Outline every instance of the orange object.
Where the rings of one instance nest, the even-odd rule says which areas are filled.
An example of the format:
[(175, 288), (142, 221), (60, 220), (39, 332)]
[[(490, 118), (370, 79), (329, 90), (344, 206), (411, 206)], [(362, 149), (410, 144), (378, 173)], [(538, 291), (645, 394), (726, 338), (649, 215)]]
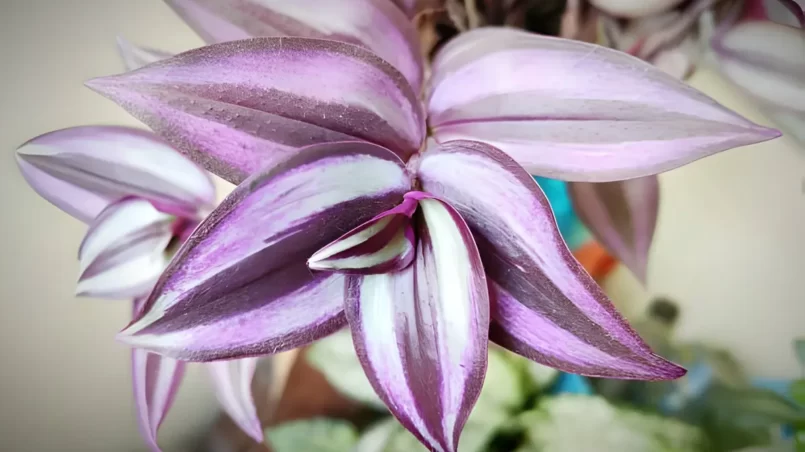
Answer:
[(613, 271), (616, 266), (618, 261), (613, 257), (595, 240), (590, 240), (572, 253), (584, 268), (593, 278), (596, 282), (600, 282)]

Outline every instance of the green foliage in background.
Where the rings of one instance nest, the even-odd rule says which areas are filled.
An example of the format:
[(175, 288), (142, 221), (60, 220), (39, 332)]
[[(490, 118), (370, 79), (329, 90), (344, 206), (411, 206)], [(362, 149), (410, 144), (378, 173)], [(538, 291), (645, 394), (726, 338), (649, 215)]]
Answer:
[(526, 434), (526, 440), (518, 452), (610, 451), (627, 452), (682, 452), (703, 450), (706, 444), (703, 432), (697, 428), (672, 419), (615, 406), (598, 396), (565, 394), (545, 398), (536, 409), (521, 414), (518, 420)]
[[(792, 387), (792, 398), (798, 403), (805, 406), (805, 339), (799, 339), (794, 342), (795, 353), (802, 369), (802, 379), (795, 381)], [(793, 422), (795, 451), (798, 452), (805, 452), (805, 421)]]
[(313, 419), (289, 422), (266, 430), (266, 438), (274, 452), (341, 452), (352, 451), (359, 437), (356, 430), (349, 422), (327, 419)]
[(351, 336), (349, 330), (343, 330), (315, 343), (307, 353), (307, 360), (314, 368), (321, 372), (333, 387), (347, 397), (381, 410), (386, 410), (385, 406), (374, 391), (365, 374), (355, 353)]
[[(688, 375), (673, 382), (649, 382), (591, 379), (596, 395), (555, 394), (558, 372), (495, 347), (490, 348), (487, 377), (479, 399), (460, 438), (459, 452), (714, 452), (770, 450), (805, 452), (805, 412), (801, 404), (805, 404), (805, 379), (795, 382), (791, 389), (791, 401), (771, 391), (753, 387), (731, 353), (702, 344), (677, 344), (671, 340), (672, 321), (648, 316), (634, 326), (656, 351), (689, 369)], [(269, 429), (266, 437), (276, 452), (427, 452), (425, 448), (390, 415), (372, 389), (354, 353), (350, 333), (345, 331), (318, 342), (308, 352), (307, 359), (341, 393), (365, 404), (377, 413), (376, 421), (359, 433), (355, 426), (344, 421), (321, 419), (294, 422)], [(780, 442), (780, 425), (791, 425), (797, 430), (794, 441)], [(799, 340), (794, 348), (805, 369), (805, 340)]]

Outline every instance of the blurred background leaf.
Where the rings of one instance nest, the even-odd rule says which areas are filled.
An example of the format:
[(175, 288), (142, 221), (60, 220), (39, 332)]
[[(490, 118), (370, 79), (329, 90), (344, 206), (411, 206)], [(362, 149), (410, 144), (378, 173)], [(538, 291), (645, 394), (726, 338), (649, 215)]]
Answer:
[(714, 384), (701, 397), (691, 402), (679, 415), (682, 419), (700, 426), (705, 430), (715, 451), (730, 451), (755, 446), (770, 446), (780, 430), (781, 425), (795, 423), (805, 420), (805, 411), (785, 398), (772, 391), (750, 387), (740, 389)]
[(805, 339), (798, 339), (794, 341), (794, 346), (798, 361), (805, 370)]
[(265, 431), (266, 439), (273, 452), (347, 452), (352, 450), (357, 443), (358, 439), (356, 430), (349, 422), (318, 418), (317, 419), (293, 421), (270, 428)]
[(355, 400), (386, 412), (386, 407), (376, 394), (366, 376), (354, 350), (351, 334), (349, 330), (342, 330), (311, 345), (306, 355), (307, 360), (311, 365), (322, 373), (333, 387), (344, 395)]
[(805, 405), (805, 379), (801, 379), (793, 382), (791, 386), (791, 395), (794, 400), (801, 405)]
[(524, 369), (526, 374), (529, 378), (530, 382), (537, 391), (541, 391), (545, 390), (552, 385), (560, 373), (559, 371), (553, 368), (528, 360), (522, 360), (524, 363)]
[(526, 432), (526, 443), (519, 451), (527, 452), (602, 451), (635, 452), (682, 452), (703, 450), (704, 436), (700, 430), (672, 419), (614, 406), (601, 397), (567, 394), (543, 398), (537, 409), (522, 414), (518, 419)]

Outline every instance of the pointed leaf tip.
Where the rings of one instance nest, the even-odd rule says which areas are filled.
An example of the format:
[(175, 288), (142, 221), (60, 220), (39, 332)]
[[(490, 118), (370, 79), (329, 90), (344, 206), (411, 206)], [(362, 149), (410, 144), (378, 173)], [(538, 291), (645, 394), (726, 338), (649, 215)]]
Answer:
[(659, 183), (656, 175), (647, 177), (614, 182), (597, 183), (574, 182), (569, 184), (569, 192), (577, 214), (597, 239), (625, 265), (645, 286), (649, 252), (656, 225), (659, 208)]
[(410, 180), (400, 160), (388, 150), (365, 142), (318, 144), (304, 149), (293, 158), (253, 176), (239, 186), (200, 224), (174, 258), (157, 283), (146, 305), (144, 314), (117, 337), (122, 341), (170, 356), (193, 361), (206, 361), (272, 354), (304, 345), (338, 330), (346, 324), (343, 312), (344, 275), (309, 271), (305, 262), (314, 252), (355, 227), (399, 203), (410, 189)]
[(379, 215), (342, 236), (315, 253), (308, 260), (308, 267), (313, 270), (324, 270), (358, 274), (369, 274), (400, 270), (406, 267), (413, 261), (415, 252), (415, 234), (410, 222), (417, 205), (417, 201), (407, 196), (400, 205)]
[(218, 400), (221, 405), (234, 422), (247, 434), (258, 443), (263, 443), (263, 432), (260, 420), (257, 415), (257, 410), (252, 393), (252, 381), (256, 371), (259, 358), (246, 358), (237, 360), (209, 362), (205, 364), (210, 373)]
[(139, 429), (144, 440), (152, 452), (161, 452), (157, 442), (157, 432), (162, 422), (173, 404), (179, 385), (184, 375), (185, 363), (168, 358), (139, 349), (133, 349), (131, 353), (133, 393)]
[(161, 210), (194, 215), (199, 207), (212, 205), (215, 200), (214, 185), (207, 174), (154, 135), (144, 130), (115, 126), (82, 126), (50, 132), (32, 139), (17, 149), (17, 161), (26, 180), (41, 196), (69, 214), (85, 222), (90, 222), (111, 203), (127, 196), (136, 196), (151, 201)]
[(417, 249), (414, 263), (401, 271), (382, 274), (347, 277), (346, 314), (351, 327), (356, 351), (366, 373), (375, 390), (397, 419), (425, 445), (434, 451), (455, 452), (460, 434), (480, 393), (486, 371), (489, 321), (489, 297), (485, 275), (469, 228), (454, 209), (440, 200), (422, 197), (416, 217)]
[(388, 63), (364, 48), (340, 42), (303, 38), (257, 38), (212, 45), (189, 51), (132, 72), (88, 81), (87, 86), (119, 104), (186, 155), (206, 169), (237, 185), (251, 174), (276, 164), (296, 154), (300, 148), (319, 143), (362, 140), (382, 145), (405, 159), (418, 150), (423, 140), (425, 119), (418, 96), (401, 74)]
[(499, 150), (478, 142), (455, 141), (424, 153), (417, 175), (423, 189), (449, 202), (467, 222), (472, 230), (489, 280), (492, 319), (490, 339), (523, 356), (566, 372), (598, 377), (655, 380), (679, 378), (685, 370), (655, 355), (616, 310), (603, 292), (570, 253), (559, 232), (548, 201), (532, 177), (510, 157)]
[(440, 142), (463, 139), (483, 142), (506, 152), (532, 174), (571, 181), (603, 182), (641, 177), (667, 171), (721, 151), (772, 139), (780, 133), (759, 126), (720, 105), (716, 101), (647, 63), (627, 54), (588, 43), (536, 35), (516, 30), (484, 27), (461, 35), (442, 48), (433, 63), (432, 89), (428, 101), (429, 119), (435, 138)]
[(168, 4), (209, 44), (258, 37), (286, 36), (323, 39), (345, 42), (365, 47), (390, 63), (404, 75), (417, 93), (420, 89), (423, 71), (416, 32), (407, 17), (388, 0), (226, 0), (167, 0)]

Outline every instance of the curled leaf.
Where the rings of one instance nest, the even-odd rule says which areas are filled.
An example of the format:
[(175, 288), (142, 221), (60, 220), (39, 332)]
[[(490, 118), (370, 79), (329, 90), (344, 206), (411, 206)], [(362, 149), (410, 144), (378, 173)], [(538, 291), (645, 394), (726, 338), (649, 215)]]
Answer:
[(121, 299), (147, 296), (157, 279), (164, 269), (168, 261), (165, 250), (173, 236), (173, 227), (175, 217), (158, 211), (149, 201), (136, 198), (126, 198), (111, 205), (101, 212), (91, 224), (79, 250), (80, 275), (76, 290), (79, 295), (98, 297), (121, 298)]
[(410, 188), (410, 180), (398, 158), (387, 150), (364, 141), (315, 145), (302, 150), (294, 158), (251, 177), (230, 194), (197, 228), (176, 255), (157, 283), (145, 305), (144, 312), (118, 337), (125, 342), (170, 356), (193, 361), (208, 361), (270, 354), (308, 344), (343, 327), (344, 276), (338, 274), (310, 271), (304, 263), (310, 255), (340, 235), (399, 203)]
[(347, 281), (345, 312), (350, 325), (357, 354), (375, 390), (397, 419), (425, 445), (439, 452), (454, 452), (458, 446), (460, 434), (481, 391), (487, 366), (489, 303), (486, 279), (471, 233), (459, 215), (448, 205), (437, 199), (423, 198), (419, 200), (416, 231), (418, 243), (415, 262), (405, 269), (391, 273), (372, 275), (349, 275)]
[(402, 204), (381, 214), (360, 226), (348, 232), (335, 241), (313, 254), (308, 261), (308, 267), (314, 270), (336, 271), (361, 274), (384, 273), (405, 268), (413, 261), (416, 247), (415, 235), (410, 221), (418, 202), (411, 198), (406, 198)]

